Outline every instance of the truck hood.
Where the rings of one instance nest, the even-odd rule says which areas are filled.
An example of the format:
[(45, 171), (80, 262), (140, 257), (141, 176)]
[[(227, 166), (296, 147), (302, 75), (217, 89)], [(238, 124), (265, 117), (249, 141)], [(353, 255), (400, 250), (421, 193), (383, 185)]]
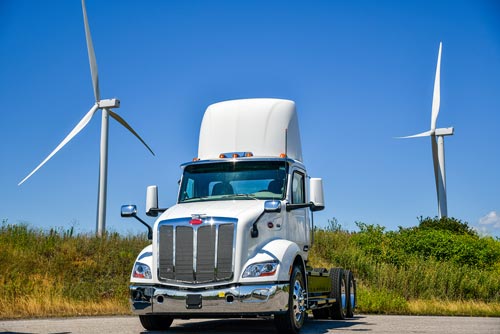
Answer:
[(191, 217), (193, 215), (205, 215), (209, 217), (219, 217), (236, 218), (240, 221), (254, 220), (264, 211), (264, 200), (228, 200), (226, 201), (206, 201), (191, 203), (176, 204), (163, 213), (158, 220), (159, 221), (170, 219), (183, 218)]

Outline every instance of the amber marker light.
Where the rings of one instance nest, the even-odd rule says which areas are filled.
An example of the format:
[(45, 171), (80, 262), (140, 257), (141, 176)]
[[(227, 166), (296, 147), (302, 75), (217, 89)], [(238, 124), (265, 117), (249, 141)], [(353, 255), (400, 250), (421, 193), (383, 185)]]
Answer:
[(281, 153), (280, 156), (280, 158), (285, 158), (288, 156), (284, 153)]

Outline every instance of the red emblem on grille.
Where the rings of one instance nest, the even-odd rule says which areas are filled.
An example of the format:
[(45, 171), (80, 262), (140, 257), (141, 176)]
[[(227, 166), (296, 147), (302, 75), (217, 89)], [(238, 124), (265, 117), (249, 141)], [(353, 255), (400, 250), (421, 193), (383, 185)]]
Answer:
[(192, 219), (188, 222), (192, 225), (198, 225), (202, 224), (203, 221), (200, 219), (194, 218)]

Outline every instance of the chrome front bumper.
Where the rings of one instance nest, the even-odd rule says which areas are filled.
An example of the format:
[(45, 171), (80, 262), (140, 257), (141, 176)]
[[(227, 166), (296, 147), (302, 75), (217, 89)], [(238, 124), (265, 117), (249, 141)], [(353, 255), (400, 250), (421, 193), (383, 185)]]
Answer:
[(195, 318), (210, 315), (227, 316), (268, 315), (287, 311), (288, 306), (289, 290), (289, 284), (263, 284), (261, 285), (234, 285), (222, 288), (209, 290), (201, 289), (193, 289), (181, 290), (160, 286), (134, 285), (130, 286), (131, 305), (132, 311), (136, 314), (146, 314), (159, 313)]

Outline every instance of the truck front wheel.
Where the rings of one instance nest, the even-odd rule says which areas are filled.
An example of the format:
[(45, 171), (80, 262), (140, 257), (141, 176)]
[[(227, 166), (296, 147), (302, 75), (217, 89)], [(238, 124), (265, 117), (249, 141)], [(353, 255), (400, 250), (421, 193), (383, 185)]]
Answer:
[(300, 266), (294, 266), (290, 281), (290, 288), (288, 306), (288, 311), (284, 314), (276, 314), (274, 318), (276, 327), (277, 327), (279, 333), (298, 334), (303, 325), (306, 315), (306, 293), (303, 275)]
[(154, 331), (159, 330), (167, 330), (173, 322), (173, 318), (169, 316), (163, 315), (139, 315), (139, 318), (142, 325), (145, 329)]

